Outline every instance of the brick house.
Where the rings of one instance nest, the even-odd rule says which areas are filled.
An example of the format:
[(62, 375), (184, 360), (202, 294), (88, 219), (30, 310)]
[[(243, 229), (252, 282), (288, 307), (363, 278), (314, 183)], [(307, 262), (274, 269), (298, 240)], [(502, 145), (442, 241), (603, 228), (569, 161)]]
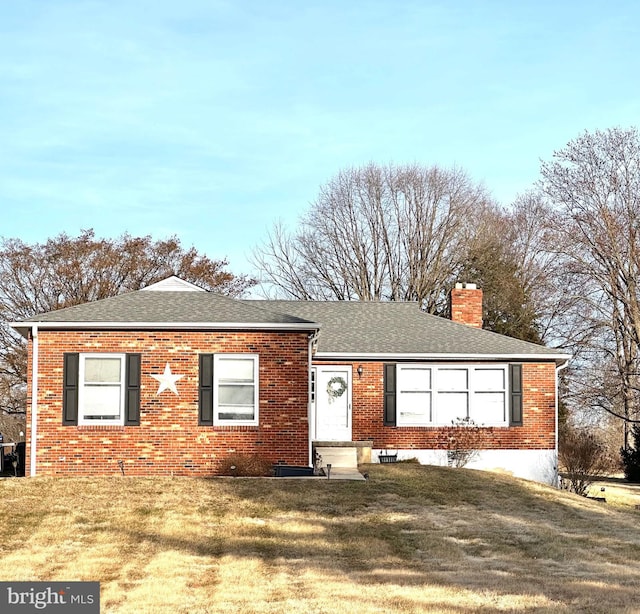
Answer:
[(124, 470), (127, 475), (216, 475), (222, 460), (233, 453), (258, 454), (277, 464), (311, 466), (314, 445), (354, 445), (370, 451), (373, 463), (385, 449), (403, 458), (416, 457), (423, 463), (445, 464), (452, 421), (468, 417), (481, 427), (478, 458), (470, 466), (503, 470), (525, 478), (550, 482), (555, 479), (557, 451), (557, 373), (570, 357), (558, 351), (482, 330), (482, 292), (474, 286), (457, 284), (451, 295), (452, 321), (423, 313), (416, 303), (279, 301), (240, 300), (210, 293), (174, 277), (135, 292), (39, 315), (11, 325), (28, 339), (27, 475), (110, 475)]

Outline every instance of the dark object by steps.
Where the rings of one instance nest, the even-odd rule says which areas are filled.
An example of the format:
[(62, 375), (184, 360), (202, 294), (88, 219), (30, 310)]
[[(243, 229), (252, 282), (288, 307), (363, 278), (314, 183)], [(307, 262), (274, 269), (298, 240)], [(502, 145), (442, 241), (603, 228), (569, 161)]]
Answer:
[(309, 467), (300, 466), (280, 465), (275, 465), (274, 468), (275, 473), (275, 477), (310, 477), (314, 475), (313, 468)]

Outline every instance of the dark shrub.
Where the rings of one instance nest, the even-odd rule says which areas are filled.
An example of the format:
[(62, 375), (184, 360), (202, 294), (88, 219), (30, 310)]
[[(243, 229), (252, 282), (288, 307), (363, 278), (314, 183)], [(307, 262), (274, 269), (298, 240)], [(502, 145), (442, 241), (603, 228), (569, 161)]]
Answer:
[(224, 459), (221, 464), (220, 471), (221, 475), (245, 477), (263, 477), (272, 475), (272, 462), (258, 455), (232, 454)]
[(631, 431), (634, 442), (633, 446), (625, 450), (623, 447), (621, 450), (621, 454), (625, 477), (628, 481), (636, 483), (640, 482), (640, 424), (634, 424)]

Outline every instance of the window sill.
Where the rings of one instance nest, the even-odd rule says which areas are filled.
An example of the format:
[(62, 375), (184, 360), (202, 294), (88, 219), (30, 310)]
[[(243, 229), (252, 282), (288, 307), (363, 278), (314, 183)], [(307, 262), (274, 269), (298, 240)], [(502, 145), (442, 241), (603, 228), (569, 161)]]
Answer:
[[(435, 424), (423, 425), (396, 424), (394, 428), (419, 429), (442, 429), (465, 428), (477, 427), (483, 429), (508, 428), (512, 426), (520, 426), (522, 425), (512, 425), (503, 423), (501, 424), (481, 424), (469, 425)], [(386, 426), (392, 426), (391, 424)]]
[(88, 431), (123, 431), (126, 427), (123, 425), (87, 425), (83, 424), (81, 425), (77, 425), (77, 430)]

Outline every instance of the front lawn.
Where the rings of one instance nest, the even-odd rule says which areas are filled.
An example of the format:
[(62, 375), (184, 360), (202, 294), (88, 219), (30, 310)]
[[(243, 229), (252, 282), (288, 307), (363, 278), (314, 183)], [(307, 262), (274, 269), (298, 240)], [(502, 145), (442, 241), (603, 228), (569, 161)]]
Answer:
[(479, 471), (400, 464), (367, 466), (368, 482), (341, 482), (328, 480), (141, 478), (117, 477), (94, 479), (11, 479), (1, 481), (0, 580), (100, 580), (103, 613), (303, 612), (473, 612), (477, 611), (570, 612), (636, 612), (640, 601), (640, 514), (632, 505), (599, 503), (537, 484)]

